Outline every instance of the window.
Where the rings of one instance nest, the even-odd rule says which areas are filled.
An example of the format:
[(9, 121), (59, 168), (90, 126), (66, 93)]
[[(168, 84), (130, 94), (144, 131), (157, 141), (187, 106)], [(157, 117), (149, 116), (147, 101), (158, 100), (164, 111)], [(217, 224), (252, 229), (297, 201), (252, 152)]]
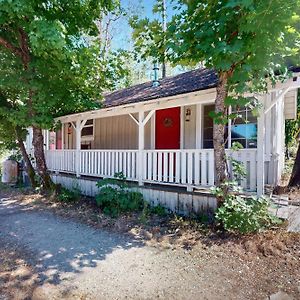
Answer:
[(60, 128), (56, 133), (56, 149), (62, 149), (62, 131)]
[[(253, 116), (252, 111), (248, 108), (244, 107), (244, 108), (239, 109), (238, 113), (243, 117), (238, 119), (234, 120), (231, 126), (231, 141), (234, 142), (238, 142), (243, 145), (244, 148), (256, 148), (257, 146), (257, 118)], [(232, 111), (235, 112), (234, 108)]]
[(88, 119), (82, 129), (81, 133), (81, 137), (82, 141), (89, 141), (94, 140), (94, 120), (92, 119), (89, 120)]
[(204, 114), (203, 121), (203, 148), (206, 149), (213, 148), (213, 119), (209, 116), (209, 112), (214, 111), (214, 105), (205, 105), (203, 110)]
[[(244, 108), (239, 109), (238, 113), (243, 117), (234, 120), (231, 125), (231, 128), (226, 127), (225, 140), (228, 136), (228, 130), (231, 130), (231, 142), (238, 142), (242, 144), (244, 148), (257, 148), (257, 118), (253, 116), (252, 111), (248, 108), (244, 107)], [(209, 116), (209, 112), (214, 110), (214, 105), (207, 105), (203, 107), (203, 149), (209, 149), (213, 148), (213, 119)], [(237, 110), (232, 109), (232, 113)]]

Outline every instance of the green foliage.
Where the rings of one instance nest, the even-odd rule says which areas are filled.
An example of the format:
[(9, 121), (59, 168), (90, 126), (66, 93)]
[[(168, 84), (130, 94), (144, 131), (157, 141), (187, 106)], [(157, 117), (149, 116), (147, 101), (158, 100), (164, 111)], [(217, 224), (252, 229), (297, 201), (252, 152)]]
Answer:
[(79, 199), (80, 201), (81, 193), (78, 187), (74, 187), (71, 189), (61, 188), (61, 189), (57, 197), (60, 202), (68, 203), (77, 202)]
[[(241, 93), (246, 90), (260, 90), (266, 88), (266, 74), (270, 74), (269, 78), (275, 78), (274, 71), (285, 67), (286, 57), (297, 56), (299, 49), (297, 42), (299, 41), (299, 33), (297, 29), (299, 17), (299, 0), (293, 0), (289, 1), (281, 0), (272, 1), (258, 0), (198, 1), (178, 0), (178, 10), (169, 26), (168, 35), (169, 59), (174, 62), (189, 65), (204, 62), (206, 67), (214, 68), (218, 74), (226, 72), (230, 75), (230, 88), (237, 93)], [(288, 76), (285, 71), (281, 75)]]
[(129, 190), (126, 179), (122, 173), (115, 173), (115, 179), (103, 179), (96, 184), (99, 189), (99, 193), (96, 197), (96, 202), (98, 206), (102, 209), (104, 213), (113, 217), (117, 217), (121, 213), (136, 211), (142, 210), (144, 204), (143, 197), (141, 193)]
[(157, 215), (158, 216), (163, 217), (167, 215), (167, 211), (164, 207), (159, 204), (155, 206), (151, 206), (148, 202), (144, 201), (144, 205), (141, 216), (140, 217), (140, 221), (143, 223), (145, 223), (149, 217), (149, 216), (153, 215)]
[(150, 214), (158, 215), (159, 216), (165, 216), (167, 213), (166, 209), (162, 206), (159, 204), (155, 206), (150, 206), (149, 211), (150, 209)]
[(154, 61), (159, 62), (163, 62), (165, 55), (165, 48), (164, 44), (165, 38), (165, 34), (163, 30), (161, 22), (157, 19), (151, 20), (147, 18), (143, 19), (139, 19), (137, 15), (130, 20), (130, 25), (133, 29), (133, 33), (132, 36), (134, 41), (134, 45), (136, 53), (144, 60), (150, 58)]
[[(225, 230), (242, 233), (243, 234), (255, 232), (262, 230), (280, 222), (280, 221), (277, 217), (273, 216), (269, 209), (270, 209), (271, 204), (270, 200), (264, 197), (251, 197), (241, 196), (243, 189), (239, 186), (239, 182), (245, 177), (247, 173), (243, 164), (229, 156), (227, 159), (231, 164), (233, 176), (232, 180), (225, 181), (223, 184), (228, 192), (224, 193), (223, 187), (217, 187), (212, 190), (216, 197), (221, 197), (224, 199), (221, 206), (217, 210), (215, 217), (221, 224)], [(234, 143), (232, 149), (234, 151), (238, 151), (242, 146), (238, 143)]]
[(254, 197), (248, 198), (243, 198), (238, 195), (230, 194), (232, 195), (227, 195), (223, 204), (216, 212), (216, 219), (221, 222), (225, 230), (242, 233), (243, 234), (249, 233), (256, 232), (269, 227), (280, 222), (279, 219), (272, 215), (269, 211), (270, 205), (270, 201), (263, 197), (258, 198)]
[(100, 107), (100, 103), (94, 100), (101, 99), (102, 91), (115, 88), (115, 82), (126, 73), (121, 62), (125, 59), (122, 53), (111, 53), (106, 58), (100, 57), (100, 48), (96, 39), (99, 33), (95, 21), (101, 14), (118, 7), (118, 1), (113, 0), (61, 1), (39, 1), (18, 0), (14, 1), (2, 0), (0, 6), (0, 88), (11, 95), (10, 102), (14, 103), (14, 112), (1, 109), (1, 115), (6, 115), (10, 122), (25, 128), (33, 125), (43, 128), (50, 128), (53, 124), (54, 117), (66, 114)]
[(8, 158), (9, 159), (17, 162), (21, 162), (22, 158), (22, 154), (18, 151), (15, 151), (15, 152), (11, 154)]

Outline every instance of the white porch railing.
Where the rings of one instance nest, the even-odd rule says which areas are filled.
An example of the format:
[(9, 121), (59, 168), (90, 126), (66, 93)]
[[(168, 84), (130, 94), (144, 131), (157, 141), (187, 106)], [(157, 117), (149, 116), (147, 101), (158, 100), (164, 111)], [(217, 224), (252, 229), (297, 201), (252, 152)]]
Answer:
[(87, 175), (99, 177), (114, 177), (115, 173), (122, 172), (127, 179), (133, 181), (137, 180), (137, 156), (138, 150), (80, 150), (80, 175)]
[(47, 150), (49, 151), (45, 151), (46, 158), (46, 162), (49, 170), (54, 171), (58, 171), (71, 173), (75, 173), (76, 171), (76, 150)]
[[(195, 149), (191, 150), (145, 150), (141, 151), (142, 157), (142, 166), (138, 166), (138, 157), (140, 152), (137, 150), (81, 150), (77, 153), (76, 150), (61, 150), (47, 151), (46, 154), (47, 163), (49, 170), (54, 171), (72, 173), (76, 173), (77, 169), (77, 175), (84, 175), (98, 177), (114, 177), (115, 173), (122, 172), (128, 180), (137, 181), (142, 177), (142, 182), (173, 185), (189, 187), (200, 186), (206, 187), (214, 185), (214, 155), (212, 149)], [(257, 177), (256, 171), (257, 165), (257, 153), (256, 149), (244, 149), (237, 152), (230, 153), (227, 149), (227, 154), (243, 163), (247, 171), (247, 177), (240, 183), (243, 187), (249, 190), (255, 190)]]
[(214, 167), (213, 150), (203, 150), (198, 149), (196, 150), (152, 150), (144, 151), (144, 172), (143, 179), (147, 182), (166, 183), (171, 184), (185, 185), (193, 186), (191, 185), (212, 186), (214, 183)]

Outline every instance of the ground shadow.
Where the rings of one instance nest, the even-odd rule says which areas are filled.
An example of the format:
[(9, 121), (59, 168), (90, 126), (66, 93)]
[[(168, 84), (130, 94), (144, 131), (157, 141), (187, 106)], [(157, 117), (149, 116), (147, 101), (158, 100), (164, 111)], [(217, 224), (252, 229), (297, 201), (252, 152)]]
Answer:
[(35, 265), (34, 270), (38, 275), (40, 283), (60, 284), (62, 273), (78, 273), (82, 272), (83, 268), (95, 268), (99, 262), (105, 260), (109, 254), (118, 249), (129, 249), (133, 247), (143, 247), (144, 245), (141, 241), (122, 234), (112, 233), (104, 230), (94, 229), (86, 225), (60, 218), (51, 213), (47, 212), (28, 211), (24, 206), (19, 205), (8, 198), (2, 198), (0, 201), (0, 235), (1, 239), (18, 246), (21, 249), (25, 249), (27, 253), (32, 253), (26, 258), (30, 265)]

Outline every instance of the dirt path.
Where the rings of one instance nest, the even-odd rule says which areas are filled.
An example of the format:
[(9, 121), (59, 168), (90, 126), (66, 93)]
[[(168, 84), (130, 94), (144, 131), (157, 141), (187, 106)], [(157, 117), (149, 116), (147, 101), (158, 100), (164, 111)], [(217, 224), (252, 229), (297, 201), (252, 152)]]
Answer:
[[(181, 249), (161, 249), (147, 246), (141, 241), (125, 235), (95, 229), (73, 221), (68, 221), (46, 211), (33, 211), (21, 205), (12, 198), (4, 198), (0, 196), (0, 249), (12, 255), (15, 264), (20, 266), (13, 271), (0, 278), (0, 291), (4, 292), (0, 299), (73, 299), (226, 299), (264, 299), (272, 293), (276, 293), (282, 288), (290, 288), (283, 278), (281, 287), (277, 282), (272, 282), (262, 274), (253, 273), (252, 267), (261, 261), (246, 262), (240, 259), (234, 259), (226, 253), (219, 253), (213, 249), (198, 251), (185, 251)], [(15, 292), (25, 288), (22, 293)], [(254, 279), (261, 275), (258, 282)], [(294, 287), (297, 282), (290, 282)], [(266, 274), (272, 270), (265, 269)]]

